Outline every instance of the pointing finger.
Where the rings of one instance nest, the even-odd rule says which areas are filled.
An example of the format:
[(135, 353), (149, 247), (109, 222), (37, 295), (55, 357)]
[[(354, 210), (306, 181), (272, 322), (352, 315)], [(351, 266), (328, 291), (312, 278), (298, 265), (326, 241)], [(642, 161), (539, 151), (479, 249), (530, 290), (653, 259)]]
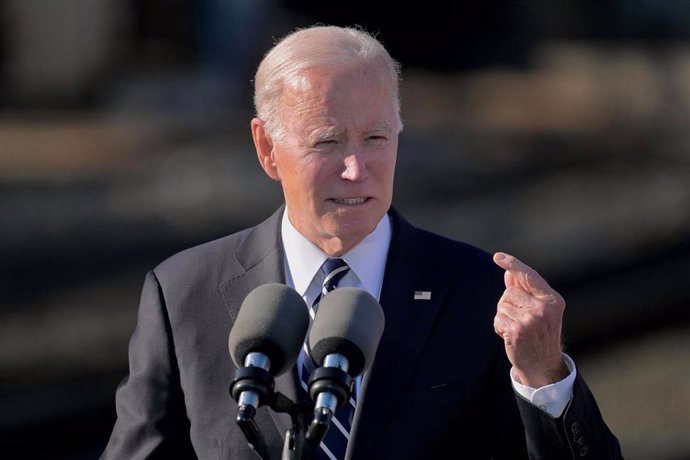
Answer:
[(512, 255), (501, 252), (497, 252), (494, 256), (494, 262), (500, 267), (506, 270), (505, 279), (506, 287), (519, 287), (534, 295), (551, 295), (553, 291), (546, 281), (533, 269)]

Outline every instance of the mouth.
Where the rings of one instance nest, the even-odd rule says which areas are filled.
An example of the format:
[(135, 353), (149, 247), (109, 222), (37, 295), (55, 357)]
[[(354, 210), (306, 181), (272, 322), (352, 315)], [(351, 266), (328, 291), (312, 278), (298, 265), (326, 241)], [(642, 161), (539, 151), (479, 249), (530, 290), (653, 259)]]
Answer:
[(367, 197), (358, 197), (354, 198), (346, 198), (330, 199), (335, 203), (341, 205), (359, 205), (364, 203), (368, 201), (370, 199)]

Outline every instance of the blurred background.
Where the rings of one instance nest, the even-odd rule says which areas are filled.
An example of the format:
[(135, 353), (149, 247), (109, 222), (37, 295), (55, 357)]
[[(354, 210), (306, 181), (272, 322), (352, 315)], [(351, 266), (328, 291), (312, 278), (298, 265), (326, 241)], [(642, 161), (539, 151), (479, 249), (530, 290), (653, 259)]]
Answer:
[(389, 9), (373, 8), (370, 1), (352, 0), (344, 4), (290, 0), (2, 0), (0, 4), (0, 420), (3, 452), (22, 452), (21, 458), (96, 459), (106, 444), (115, 417), (113, 393), (127, 372), (127, 343), (134, 326), (140, 288), (146, 271), (174, 252), (262, 221), (282, 202), (278, 186), (265, 178), (256, 160), (249, 132), (252, 75), (262, 55), (279, 36), (312, 23), (359, 25), (377, 34), (403, 67), (402, 101), (405, 129), (401, 137), (394, 204), (415, 224), (487, 249), (510, 251), (539, 270), (568, 301), (565, 322), (566, 347), (595, 393), (606, 421), (619, 438), (627, 459), (690, 459), (690, 30), (690, 1), (680, 0), (481, 2), (453, 6), (441, 1), (412, 2)]

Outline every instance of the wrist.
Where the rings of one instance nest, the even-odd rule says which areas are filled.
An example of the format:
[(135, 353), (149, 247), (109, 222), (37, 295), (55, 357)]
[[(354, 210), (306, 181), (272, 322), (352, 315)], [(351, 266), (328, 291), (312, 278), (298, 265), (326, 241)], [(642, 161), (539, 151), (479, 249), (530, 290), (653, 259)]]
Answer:
[(556, 362), (548, 364), (543, 364), (540, 366), (528, 369), (522, 369), (514, 366), (512, 370), (513, 378), (519, 383), (528, 387), (535, 388), (540, 388), (560, 381), (564, 379), (571, 373), (563, 358), (559, 356)]

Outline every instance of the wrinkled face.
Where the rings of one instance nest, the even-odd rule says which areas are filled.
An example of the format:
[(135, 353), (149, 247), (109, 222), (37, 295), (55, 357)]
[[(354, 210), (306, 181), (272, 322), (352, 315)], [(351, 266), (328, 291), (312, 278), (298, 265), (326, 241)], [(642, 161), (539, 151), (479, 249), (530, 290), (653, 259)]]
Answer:
[(398, 140), (397, 118), (391, 96), (383, 70), (371, 66), (339, 67), (307, 69), (300, 74), (300, 78), (287, 84), (281, 96), (282, 120), (286, 133), (282, 141), (275, 142), (262, 130), (260, 120), (253, 120), (252, 127), (260, 162), (269, 176), (281, 183), (291, 222), (298, 231), (329, 255), (341, 255), (353, 247), (372, 231), (391, 205)]

